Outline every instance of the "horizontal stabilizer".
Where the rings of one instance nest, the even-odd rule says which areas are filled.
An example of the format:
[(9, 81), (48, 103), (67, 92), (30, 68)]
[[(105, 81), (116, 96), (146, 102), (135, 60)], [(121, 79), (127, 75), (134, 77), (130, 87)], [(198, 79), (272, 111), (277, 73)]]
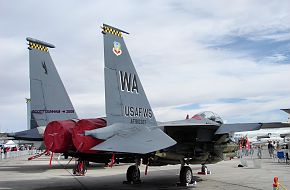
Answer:
[(236, 124), (222, 124), (215, 133), (216, 134), (222, 134), (238, 132), (247, 131), (257, 130), (261, 128), (262, 124), (263, 123), (238, 123)]
[(112, 137), (100, 144), (92, 148), (92, 150), (109, 151), (114, 152), (118, 152), (135, 153), (144, 154), (163, 149), (173, 145), (176, 143), (173, 139), (169, 138), (168, 137), (163, 131), (158, 128), (150, 129), (144, 126), (139, 128), (136, 132), (132, 134), (132, 133), (128, 136), (123, 134), (121, 135), (116, 135)]
[(42, 141), (43, 139), (43, 135), (45, 128), (46, 127), (38, 127), (36, 128), (35, 128), (28, 130), (18, 132), (14, 133), (8, 133), (7, 135), (8, 137), (12, 137), (17, 140), (25, 140), (38, 141)]

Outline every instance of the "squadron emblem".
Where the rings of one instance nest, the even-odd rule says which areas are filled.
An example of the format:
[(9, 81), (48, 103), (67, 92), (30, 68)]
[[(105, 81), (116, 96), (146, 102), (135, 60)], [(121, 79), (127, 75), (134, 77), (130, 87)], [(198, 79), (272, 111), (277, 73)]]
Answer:
[(47, 69), (45, 61), (42, 61), (42, 66), (44, 70), (45, 74), (47, 74)]
[(114, 54), (118, 56), (122, 54), (121, 45), (119, 42), (115, 41), (113, 43), (113, 47), (112, 52), (113, 50)]

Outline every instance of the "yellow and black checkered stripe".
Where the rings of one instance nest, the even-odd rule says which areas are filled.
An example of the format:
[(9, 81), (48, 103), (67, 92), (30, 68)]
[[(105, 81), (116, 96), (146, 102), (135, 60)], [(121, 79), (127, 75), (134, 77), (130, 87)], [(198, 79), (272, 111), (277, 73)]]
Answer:
[(122, 32), (112, 28), (105, 26), (103, 28), (103, 32), (107, 33), (111, 33), (112, 35), (116, 35), (117, 36), (122, 37)]
[(35, 43), (31, 42), (29, 42), (29, 48), (33, 48), (41, 51), (48, 52), (48, 47)]

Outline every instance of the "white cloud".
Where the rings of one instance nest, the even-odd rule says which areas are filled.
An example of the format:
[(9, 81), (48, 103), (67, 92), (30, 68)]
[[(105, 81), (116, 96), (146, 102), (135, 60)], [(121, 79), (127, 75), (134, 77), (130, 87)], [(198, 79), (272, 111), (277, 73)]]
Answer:
[[(5, 129), (21, 130), (26, 123), (26, 116), (24, 99), (29, 94), (28, 65), (28, 57), (25, 38), (29, 36), (55, 44), (56, 49), (50, 51), (59, 73), (80, 117), (104, 116), (103, 47), (101, 31), (99, 27), (103, 22), (128, 31), (131, 35), (124, 35), (131, 55), (153, 108), (157, 119), (164, 120), (184, 119), (189, 110), (179, 110), (174, 107), (194, 103), (202, 105), (200, 109), (192, 110), (191, 115), (204, 109), (216, 111), (227, 120), (246, 122), (250, 120), (267, 120), (272, 118), (281, 119), (280, 115), (269, 111), (290, 106), (289, 97), (290, 92), (289, 83), (290, 63), (281, 65), (271, 63), (282, 59), (287, 60), (284, 54), (278, 51), (276, 55), (265, 55), (267, 64), (255, 61), (254, 55), (246, 55), (236, 50), (208, 48), (213, 44), (225, 44), (229, 36), (245, 36), (252, 40), (273, 40), (284, 42), (289, 39), (290, 7), (288, 1), (271, 2), (257, 1), (204, 1), (200, 2), (184, 1), (112, 1), (89, 1), (85, 3), (78, 1), (55, 1), (43, 2), (31, 0), (17, 3), (9, 1), (1, 1), (0, 21), (5, 28), (0, 31), (1, 52), (0, 63), (1, 105), (0, 110), (1, 114), (0, 125)], [(222, 98), (240, 98), (252, 101), (234, 104), (218, 102)]]

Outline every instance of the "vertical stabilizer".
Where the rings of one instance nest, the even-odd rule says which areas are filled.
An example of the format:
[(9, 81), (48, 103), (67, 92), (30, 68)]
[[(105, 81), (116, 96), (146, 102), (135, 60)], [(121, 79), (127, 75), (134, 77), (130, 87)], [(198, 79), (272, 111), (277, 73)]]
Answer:
[(59, 120), (76, 119), (77, 117), (76, 113), (69, 97), (65, 89), (60, 77), (58, 73), (51, 57), (49, 53), (49, 48), (54, 48), (55, 46), (51, 44), (38, 40), (30, 38), (27, 38), (28, 43), (29, 55), (30, 86), (30, 90), (31, 100), (30, 104), (31, 110), (31, 122), (30, 129), (35, 128), (41, 126), (45, 126), (51, 121)]
[(166, 148), (175, 144), (176, 142), (157, 127), (157, 123), (152, 110), (130, 56), (122, 36), (123, 33), (128, 33), (116, 28), (104, 24), (102, 32), (104, 36), (105, 76), (106, 113), (108, 126), (90, 131), (86, 131), (86, 134), (105, 141), (92, 148), (92, 150), (97, 150), (118, 152), (139, 153), (147, 153)]
[(123, 31), (104, 24), (103, 28), (104, 40), (105, 73), (106, 99), (106, 111), (108, 124), (115, 123), (125, 123), (134, 125), (138, 125), (155, 126), (157, 125), (154, 115), (136, 71), (130, 56), (123, 38), (121, 33), (127, 33)]

